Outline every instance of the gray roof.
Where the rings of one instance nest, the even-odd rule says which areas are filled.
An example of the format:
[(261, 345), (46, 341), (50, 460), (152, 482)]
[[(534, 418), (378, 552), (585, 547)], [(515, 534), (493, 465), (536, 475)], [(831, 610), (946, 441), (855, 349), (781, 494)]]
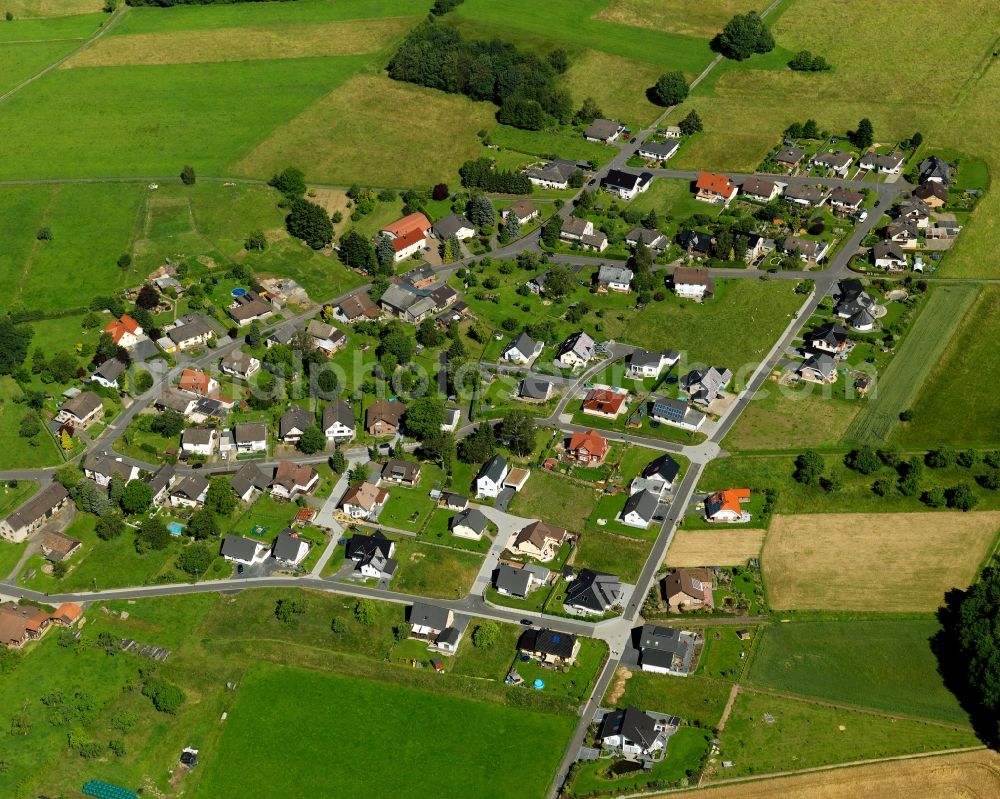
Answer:
[(213, 438), (214, 430), (209, 428), (188, 428), (182, 431), (181, 438), (181, 443), (197, 446), (202, 446), (210, 444)]
[(921, 184), (931, 179), (938, 179), (945, 183), (950, 182), (952, 166), (936, 155), (924, 159), (919, 165), (920, 179)]
[(528, 177), (549, 182), (558, 183), (565, 183), (579, 168), (575, 162), (557, 159), (550, 162), (542, 167), (530, 169), (526, 172)]
[(599, 734), (602, 739), (619, 735), (647, 750), (655, 743), (659, 735), (656, 729), (656, 720), (645, 712), (633, 707), (623, 709), (613, 710), (604, 717), (601, 724)]
[(596, 613), (603, 613), (620, 599), (622, 594), (622, 588), (619, 580), (616, 576), (583, 568), (569, 585), (566, 592), (565, 604), (572, 606), (578, 606)]
[(443, 630), (447, 628), (449, 624), (449, 610), (439, 606), (416, 602), (410, 607), (409, 617), (409, 623), (428, 627), (438, 630)]
[(19, 530), (32, 524), (42, 518), (68, 497), (68, 492), (59, 482), (53, 482), (48, 486), (6, 517), (6, 523), (14, 530)]
[(775, 161), (780, 163), (797, 164), (804, 157), (805, 153), (803, 149), (796, 147), (787, 147), (781, 147), (774, 157)]
[(437, 645), (448, 644), (452, 646), (456, 645), (459, 641), (461, 637), (460, 631), (454, 627), (447, 627), (437, 636), (436, 641)]
[(241, 536), (232, 535), (228, 535), (223, 538), (220, 552), (223, 556), (245, 561), (252, 561), (256, 553), (258, 542)]
[(704, 370), (693, 370), (681, 378), (680, 384), (682, 388), (692, 395), (698, 395), (713, 398), (723, 386), (731, 380), (733, 375), (727, 368), (710, 367)]
[(234, 439), (237, 444), (258, 441), (266, 441), (267, 437), (266, 428), (264, 424), (258, 423), (241, 423), (234, 426)]
[(475, 226), (467, 219), (463, 215), (451, 214), (434, 223), (432, 227), (432, 231), (437, 238), (444, 240), (456, 235), (460, 229), (465, 228), (474, 230)]
[(812, 204), (817, 204), (821, 202), (824, 196), (823, 190), (815, 186), (807, 185), (794, 185), (788, 187), (785, 192), (785, 198), (789, 200), (802, 200)]
[(889, 241), (884, 241), (876, 244), (873, 248), (873, 256), (875, 260), (884, 259), (891, 259), (905, 262), (906, 258), (905, 254), (897, 243)]
[(852, 206), (857, 205), (863, 201), (864, 197), (863, 193), (858, 191), (848, 189), (841, 187), (836, 187), (831, 191), (829, 199), (832, 204), (842, 204)]
[(616, 121), (605, 119), (596, 119), (585, 129), (585, 136), (589, 138), (606, 139), (614, 135), (622, 126)]
[(238, 496), (242, 498), (251, 488), (256, 488), (262, 491), (266, 489), (270, 482), (270, 478), (262, 472), (255, 462), (246, 462), (230, 479), (231, 485)]
[(390, 479), (411, 482), (416, 479), (419, 474), (420, 469), (420, 465), (414, 462), (396, 458), (390, 458), (384, 466), (381, 473), (382, 479)]
[(795, 252), (811, 258), (815, 257), (824, 249), (828, 246), (825, 242), (814, 240), (809, 240), (795, 235), (791, 235), (786, 238), (784, 242), (784, 248), (786, 252)]
[(613, 283), (630, 284), (634, 276), (632, 270), (618, 265), (601, 265), (599, 269), (597, 278), (599, 283)]
[(847, 166), (853, 160), (853, 156), (850, 152), (836, 151), (820, 153), (814, 156), (812, 160), (815, 163), (827, 166), (834, 169), (841, 169)]
[(655, 495), (645, 489), (629, 496), (622, 511), (622, 517), (634, 512), (647, 523), (651, 521), (659, 505), (659, 500)]
[(654, 244), (661, 243), (666, 237), (662, 232), (656, 229), (640, 227), (636, 226), (625, 237), (627, 243), (635, 243), (640, 242), (647, 246), (653, 246)]
[(602, 185), (632, 191), (639, 186), (649, 183), (654, 176), (648, 172), (635, 173), (623, 170), (615, 169), (610, 169), (605, 177), (602, 181)]
[(661, 363), (663, 356), (662, 352), (653, 352), (643, 349), (636, 349), (629, 357), (629, 361), (632, 366), (651, 366), (658, 367)]
[(225, 355), (221, 360), (221, 365), (225, 368), (242, 373), (244, 373), (251, 367), (252, 356), (240, 350), (233, 350)]
[(653, 142), (649, 141), (645, 142), (638, 148), (638, 153), (643, 154), (648, 153), (654, 157), (663, 160), (668, 158), (679, 148), (679, 144), (675, 139), (663, 142)]
[(279, 437), (283, 438), (294, 429), (304, 432), (308, 428), (315, 426), (315, 415), (300, 406), (292, 406), (281, 416), (279, 424)]
[(192, 500), (195, 500), (208, 490), (209, 484), (207, 479), (203, 476), (199, 474), (189, 474), (182, 478), (171, 490), (172, 494), (186, 497)]
[(746, 194), (752, 194), (758, 196), (765, 196), (770, 197), (776, 187), (776, 181), (764, 178), (754, 176), (750, 176), (743, 182), (742, 191)]
[(478, 534), (482, 534), (486, 532), (489, 524), (488, 518), (479, 510), (475, 508), (467, 508), (455, 515), (451, 521), (451, 528), (453, 529), (457, 526), (463, 526), (471, 529)]
[(842, 326), (836, 323), (825, 323), (808, 334), (807, 341), (821, 341), (831, 346), (840, 344), (848, 339), (848, 331)]
[(522, 568), (517, 568), (508, 564), (500, 564), (495, 577), (495, 585), (498, 590), (502, 590), (513, 595), (523, 597), (528, 594), (531, 578), (531, 573)]
[(197, 317), (192, 320), (167, 331), (166, 335), (175, 343), (179, 344), (185, 341), (196, 338), (214, 334), (213, 330), (201, 317)]
[[(645, 479), (656, 478), (660, 478), (669, 483), (673, 483), (680, 471), (680, 464), (668, 454), (663, 454), (652, 461), (642, 470), (641, 474)], [(681, 403), (682, 407), (686, 407), (682, 401)]]
[(520, 382), (519, 391), (520, 396), (530, 399), (543, 400), (547, 398), (552, 388), (552, 382), (531, 376), (527, 376)]
[(505, 353), (515, 350), (515, 349), (523, 355), (529, 358), (533, 356), (538, 343), (530, 337), (527, 333), (522, 331), (504, 350)]
[(154, 497), (169, 486), (175, 474), (174, 467), (170, 464), (164, 464), (149, 478), (148, 483), (153, 493)]
[(113, 474), (117, 474), (126, 479), (132, 474), (132, 466), (108, 452), (92, 452), (87, 455), (83, 464), (85, 469), (110, 478)]
[(506, 468), (506, 461), (502, 456), (497, 454), (484, 464), (477, 475), (477, 479), (482, 478), (488, 478), (495, 483), (499, 482)]
[(287, 561), (293, 561), (297, 558), (300, 545), (303, 539), (293, 536), (291, 529), (286, 529), (279, 534), (275, 540), (272, 547), (272, 555), (275, 559)]
[(535, 652), (562, 658), (572, 657), (577, 640), (575, 635), (567, 633), (554, 631), (546, 628), (537, 628), (533, 627), (524, 631), (519, 638), (517, 647), (519, 651)]
[(282, 344), (286, 345), (290, 343), (294, 337), (298, 328), (296, 322), (291, 322), (283, 325), (270, 334), (268, 340), (278, 344)]
[(574, 352), (582, 358), (587, 359), (593, 358), (595, 353), (595, 342), (587, 333), (580, 331), (568, 337), (561, 345), (558, 354), (558, 358), (570, 352)]
[(172, 388), (168, 388), (162, 392), (156, 400), (154, 404), (163, 408), (174, 410), (180, 413), (184, 413), (193, 403), (193, 398), (183, 394)]
[[(639, 647), (644, 662), (654, 662), (683, 671), (689, 671), (692, 662), (694, 647), (693, 637), (676, 629), (647, 624), (641, 627), (639, 639)], [(660, 656), (649, 659), (654, 653)]]
[(85, 418), (103, 405), (102, 399), (96, 394), (90, 391), (81, 391), (80, 393), (65, 402), (60, 406), (60, 410), (67, 411), (76, 417), (81, 419)]
[(104, 362), (94, 373), (95, 376), (104, 378), (107, 382), (113, 382), (127, 370), (127, 365), (115, 357)]
[(331, 402), (324, 408), (323, 415), (323, 427), (325, 431), (338, 422), (352, 429), (356, 428), (355, 416), (351, 407), (343, 399), (336, 399)]
[(827, 375), (836, 371), (836, 364), (832, 357), (825, 353), (810, 355), (802, 365), (801, 369), (814, 369), (824, 375)]
[(392, 541), (386, 537), (381, 531), (378, 530), (370, 536), (357, 533), (352, 536), (348, 541), (346, 549), (346, 557), (351, 560), (361, 561), (371, 557), (373, 553), (381, 553), (383, 557), (388, 558), (393, 545)]

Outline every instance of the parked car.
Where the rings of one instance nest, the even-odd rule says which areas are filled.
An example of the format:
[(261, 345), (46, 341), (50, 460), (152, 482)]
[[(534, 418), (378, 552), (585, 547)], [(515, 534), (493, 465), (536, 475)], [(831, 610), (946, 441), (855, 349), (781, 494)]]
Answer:
[(864, 222), (868, 217), (868, 210), (861, 210), (857, 216), (857, 222)]
[(533, 625), (533, 620), (525, 618), (520, 620), (520, 624), (522, 625), (529, 626)]

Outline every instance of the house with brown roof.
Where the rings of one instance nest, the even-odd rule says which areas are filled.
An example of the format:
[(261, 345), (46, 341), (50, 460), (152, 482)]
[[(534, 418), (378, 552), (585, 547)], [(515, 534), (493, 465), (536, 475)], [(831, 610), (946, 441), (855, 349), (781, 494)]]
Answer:
[(805, 151), (800, 148), (792, 146), (783, 146), (776, 154), (773, 159), (774, 163), (778, 166), (785, 169), (790, 172), (799, 166), (805, 155)]
[(537, 560), (545, 562), (553, 559), (567, 535), (567, 530), (539, 521), (535, 521), (524, 527), (516, 536), (511, 548), (514, 553), (534, 558)]
[(261, 361), (240, 350), (235, 350), (226, 354), (220, 361), (220, 367), (222, 372), (243, 380), (247, 380), (259, 371), (261, 367)]
[(912, 195), (916, 198), (922, 200), (928, 208), (937, 210), (946, 204), (948, 197), (948, 190), (946, 186), (939, 182), (931, 181), (922, 184), (913, 190)]
[(69, 504), (69, 494), (59, 482), (53, 482), (10, 514), (0, 522), (0, 536), (16, 543), (24, 541), (26, 537), (41, 527)]
[(679, 297), (701, 300), (714, 294), (714, 280), (710, 275), (707, 268), (701, 267), (678, 267), (672, 272), (671, 281), (675, 294)]
[(255, 321), (259, 321), (270, 317), (276, 309), (269, 301), (252, 291), (248, 291), (244, 294), (237, 296), (227, 309), (228, 315), (241, 327), (248, 325)]
[(521, 225), (527, 224), (531, 220), (539, 217), (539, 211), (535, 204), (528, 200), (521, 200), (504, 209), (501, 213), (501, 217), (505, 222), (509, 222), (511, 218), (516, 218)]
[(750, 176), (743, 182), (742, 191), (747, 198), (760, 202), (768, 202), (781, 195), (783, 185), (774, 180), (755, 176)]
[(344, 513), (354, 519), (375, 520), (389, 497), (388, 491), (370, 483), (364, 482), (357, 485), (350, 487), (341, 500), (341, 507)]
[(622, 391), (617, 391), (601, 388), (594, 388), (589, 391), (583, 401), (582, 408), (584, 414), (610, 419), (615, 419), (627, 409), (626, 402), (629, 393)]
[(382, 467), (381, 480), (409, 487), (415, 487), (419, 481), (421, 468), (419, 463), (396, 458), (392, 458)]
[(849, 214), (858, 211), (864, 199), (863, 192), (848, 189), (841, 187), (837, 187), (832, 190), (829, 196), (829, 200), (832, 210), (836, 213), (843, 215)]
[(219, 383), (207, 373), (189, 368), (185, 368), (182, 372), (178, 385), (179, 389), (195, 395), (206, 397), (216, 395), (219, 391)]
[(715, 204), (727, 204), (737, 195), (738, 187), (726, 175), (701, 171), (695, 183), (696, 199)]
[(850, 167), (854, 161), (854, 157), (852, 153), (837, 150), (818, 153), (812, 157), (811, 162), (812, 166), (819, 166), (827, 169), (833, 172), (840, 177), (846, 177)]
[(381, 315), (377, 306), (371, 299), (366, 292), (360, 292), (349, 296), (336, 305), (333, 316), (340, 321), (349, 324), (362, 320), (371, 320), (376, 319)]
[(365, 420), (365, 427), (369, 434), (375, 436), (391, 436), (397, 433), (406, 408), (405, 404), (397, 401), (391, 402), (385, 399), (380, 399), (366, 409)]
[(233, 430), (233, 439), (238, 453), (267, 452), (267, 430), (265, 425), (261, 423), (241, 423), (236, 425)]
[(589, 430), (585, 432), (575, 432), (571, 434), (565, 449), (565, 453), (567, 458), (583, 465), (594, 466), (602, 464), (609, 451), (609, 442), (595, 430)]
[(271, 495), (282, 499), (291, 500), (301, 494), (309, 493), (315, 489), (319, 481), (319, 476), (315, 469), (307, 464), (298, 464), (294, 462), (283, 460), (278, 463), (271, 485)]
[(561, 228), (560, 237), (563, 241), (580, 244), (583, 248), (601, 252), (608, 247), (607, 235), (595, 228), (592, 221), (575, 217), (570, 217), (564, 221)]
[(51, 621), (50, 614), (40, 609), (30, 605), (20, 605), (13, 602), (6, 602), (0, 605), (0, 643), (12, 648), (22, 648), (27, 642), (40, 639), (46, 631)]
[(90, 391), (82, 391), (61, 405), (55, 418), (56, 422), (67, 424), (75, 428), (85, 429), (103, 417), (104, 413), (103, 401), (98, 395)]
[(664, 596), (671, 610), (688, 610), (714, 607), (713, 586), (713, 575), (711, 569), (701, 569), (679, 568), (663, 579)]
[(616, 140), (624, 130), (624, 126), (619, 122), (612, 120), (599, 118), (594, 120), (586, 129), (584, 133), (585, 138), (589, 141), (595, 142), (610, 143)]

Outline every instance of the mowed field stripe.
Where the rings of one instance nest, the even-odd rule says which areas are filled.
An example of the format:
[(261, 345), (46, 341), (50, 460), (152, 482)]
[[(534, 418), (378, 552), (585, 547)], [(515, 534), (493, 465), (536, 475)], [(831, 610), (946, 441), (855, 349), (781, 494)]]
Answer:
[(971, 306), (979, 290), (979, 286), (965, 284), (941, 286), (934, 289), (895, 356), (879, 380), (875, 396), (868, 399), (863, 409), (855, 418), (844, 434), (844, 442), (878, 443), (886, 440), (899, 422), (899, 413), (910, 407), (916, 399), (925, 380), (946, 349), (951, 337)]
[(365, 19), (275, 27), (237, 28), (194, 30), (177, 33), (157, 33), (122, 35), (107, 38), (68, 60), (61, 68), (66, 69), (85, 67), (178, 64), (254, 60), (267, 60), (324, 56), (359, 55), (377, 52), (402, 35), (420, 19), (415, 17), (394, 17), (378, 19)]

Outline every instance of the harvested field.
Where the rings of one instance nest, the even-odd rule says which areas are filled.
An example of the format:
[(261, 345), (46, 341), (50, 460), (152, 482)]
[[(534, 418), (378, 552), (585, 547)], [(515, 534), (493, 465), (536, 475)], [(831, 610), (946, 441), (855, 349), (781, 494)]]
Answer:
[(4, 12), (10, 11), (16, 20), (27, 18), (60, 17), (81, 14), (101, 12), (104, 4), (102, 0), (7, 0), (3, 5)]
[(1000, 754), (987, 750), (973, 752), (907, 759), (851, 768), (840, 768), (800, 775), (748, 782), (691, 792), (688, 796), (710, 799), (770, 799), (777, 796), (787, 799), (841, 799), (844, 795), (876, 796), (882, 799), (906, 799), (918, 795), (946, 797), (950, 799), (986, 799), (997, 795), (1000, 790)]
[(757, 9), (766, 4), (757, 3), (752, 0), (718, 0), (708, 3), (703, 0), (612, 0), (595, 18), (619, 24), (662, 31), (695, 37), (710, 39), (716, 35), (733, 15)]
[[(899, 611), (936, 611), (948, 589), (968, 586), (986, 554), (992, 550), (1000, 524), (1000, 512), (960, 513), (933, 513), (776, 515), (772, 520), (761, 561), (772, 609), (819, 609)], [(864, 590), (857, 589), (857, 574), (866, 574)]]
[(313, 202), (324, 208), (327, 212), (331, 216), (338, 211), (342, 213), (345, 219), (350, 216), (348, 206), (350, 202), (344, 190), (334, 189), (315, 189), (315, 196), (309, 197)]
[(653, 121), (662, 110), (647, 100), (646, 89), (654, 85), (663, 70), (655, 65), (608, 54), (595, 50), (588, 50), (579, 58), (575, 60), (566, 74), (566, 86), (572, 95), (575, 105), (579, 106), (587, 96), (594, 98), (604, 114), (636, 124), (647, 125)]
[[(349, 184), (359, 179), (375, 186), (406, 186), (428, 184), (450, 178), (461, 163), (480, 154), (481, 149), (475, 133), (493, 125), (494, 105), (486, 103), (476, 103), (466, 98), (391, 80), (385, 76), (355, 75), (343, 85), (313, 104), (288, 124), (279, 128), (233, 167), (237, 173), (251, 176), (270, 175), (286, 166), (289, 152), (310, 152), (309, 178), (318, 182)], [(383, 147), (372, 147), (373, 142), (406, 142), (406, 153), (420, 153), (419, 157), (384, 153)], [(412, 108), (414, 113), (400, 114), (386, 113), (386, 109)]]
[(678, 530), (666, 554), (665, 565), (673, 567), (722, 566), (745, 565), (748, 559), (758, 556), (763, 545), (766, 531), (762, 529), (740, 529), (734, 530), (705, 531), (701, 530)]
[(357, 55), (377, 52), (412, 27), (416, 20), (409, 17), (336, 21), (319, 24), (290, 25), (281, 27), (233, 28), (194, 30), (179, 33), (150, 33), (106, 37), (69, 60), (62, 68), (172, 64), (295, 58), (321, 56)]

